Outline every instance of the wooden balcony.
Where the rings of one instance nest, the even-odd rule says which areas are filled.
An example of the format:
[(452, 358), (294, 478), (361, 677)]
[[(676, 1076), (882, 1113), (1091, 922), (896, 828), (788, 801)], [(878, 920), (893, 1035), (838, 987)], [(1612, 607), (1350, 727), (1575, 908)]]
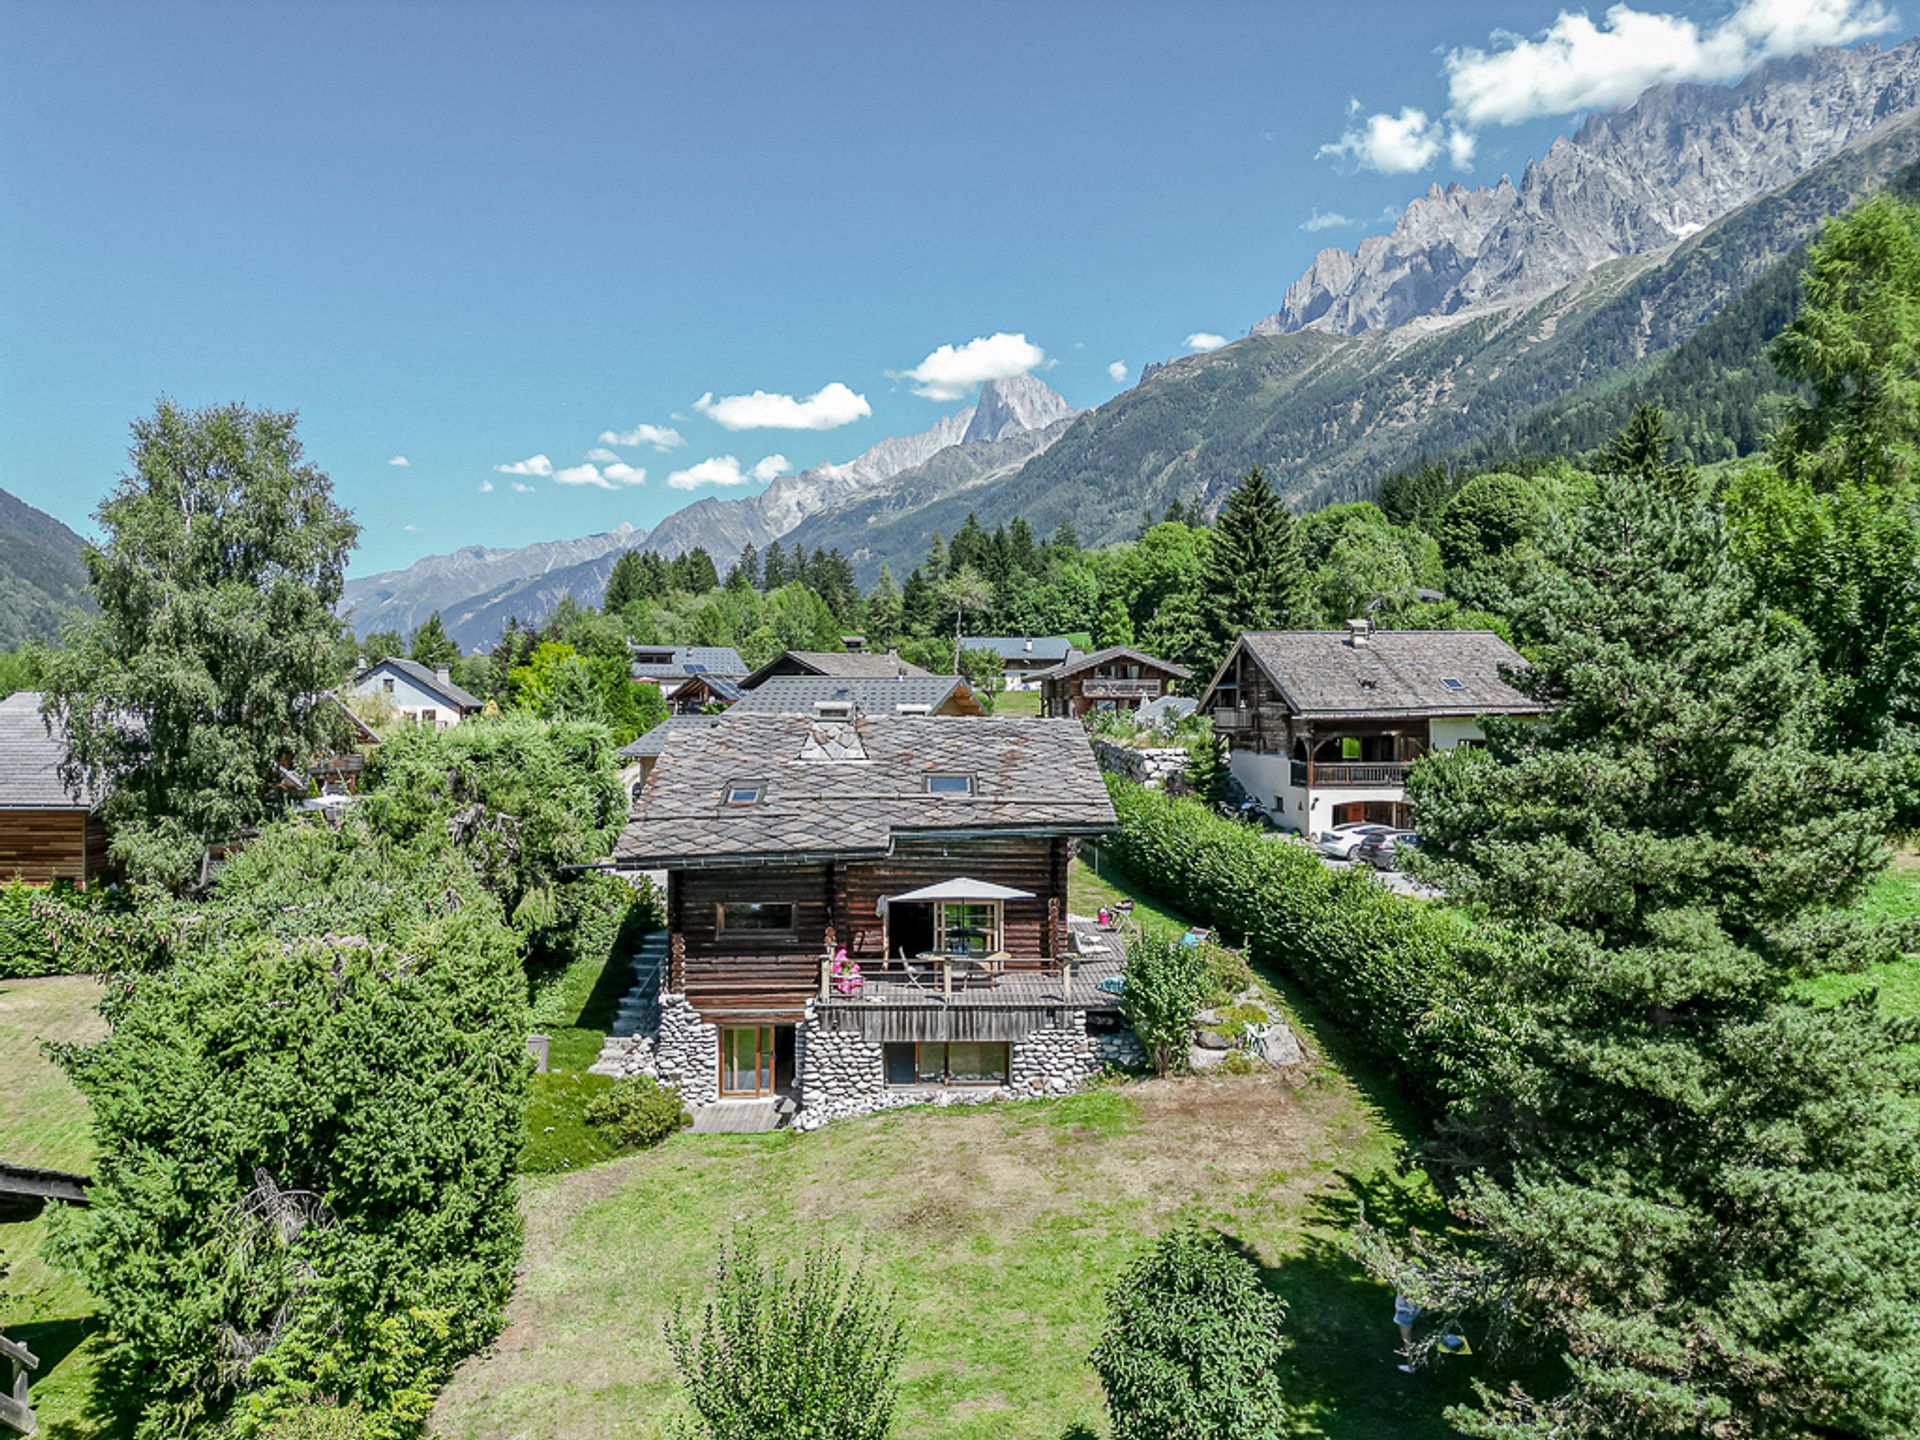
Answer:
[(1093, 677), (1082, 682), (1081, 693), (1087, 699), (1113, 699), (1156, 698), (1162, 691), (1161, 681), (1151, 679), (1134, 679)]
[(1075, 916), (1069, 920), (1074, 952), (1055, 959), (1004, 957), (998, 959), (930, 954), (917, 957), (857, 961), (858, 975), (835, 975), (833, 960), (824, 956), (818, 961), (819, 1003), (829, 1007), (919, 1006), (1024, 1008), (1065, 1004), (1094, 1007), (1118, 1006), (1118, 996), (1099, 987), (1098, 982), (1121, 974), (1124, 936), (1117, 930), (1102, 930), (1090, 921)]
[[(1314, 788), (1345, 788), (1398, 787), (1403, 785), (1410, 765), (1406, 762), (1316, 762), (1307, 767), (1307, 783)], [(1295, 777), (1302, 767), (1300, 762), (1295, 762)]]

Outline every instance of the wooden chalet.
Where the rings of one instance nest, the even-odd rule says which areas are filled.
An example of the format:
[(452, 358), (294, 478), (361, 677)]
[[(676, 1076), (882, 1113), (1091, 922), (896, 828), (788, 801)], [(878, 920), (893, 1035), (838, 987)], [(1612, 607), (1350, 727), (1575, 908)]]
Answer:
[(1368, 821), (1404, 827), (1412, 821), (1403, 785), (1410, 763), (1429, 752), (1482, 742), (1479, 716), (1540, 714), (1545, 708), (1515, 688), (1507, 677), (1526, 666), (1522, 656), (1491, 631), (1376, 631), (1366, 620), (1354, 620), (1342, 631), (1247, 632), (1237, 639), (1200, 700), (1200, 712), (1212, 716), (1215, 733), (1229, 740), (1231, 772), (1247, 792), (1270, 809), (1283, 828), (1312, 836), (1341, 823)]
[(746, 675), (748, 668), (735, 648), (730, 646), (694, 646), (642, 645), (629, 642), (630, 676), (634, 683), (657, 686), (665, 699), (671, 702), (675, 713), (698, 713), (715, 692), (705, 685), (689, 693), (686, 687), (702, 677), (717, 677), (723, 680), (737, 682)]
[(690, 1101), (788, 1094), (805, 1108), (869, 1102), (884, 1090), (1032, 1084), (1054, 1051), (1089, 1052), (1087, 1010), (1115, 1011), (1112, 995), (1086, 965), (1067, 916), (1067, 864), (1077, 838), (1113, 829), (1115, 815), (1083, 730), (1067, 721), (855, 712), (832, 716), (729, 712), (704, 727), (669, 734), (612, 856), (617, 869), (666, 871), (669, 940), (660, 1032), (661, 1073), (677, 1076)]
[(81, 888), (109, 877), (108, 836), (98, 810), (103, 796), (86, 787), (70, 790), (58, 774), (67, 754), (64, 738), (51, 733), (40, 713), (41, 694), (22, 690), (0, 701), (0, 884), (17, 878), (33, 886), (68, 880)]
[(767, 680), (742, 695), (728, 713), (754, 713), (843, 716), (851, 713), (962, 716), (983, 716), (986, 712), (968, 682), (959, 676), (922, 674), (885, 677), (778, 676)]
[(1077, 657), (1038, 673), (1034, 678), (1041, 687), (1043, 716), (1080, 718), (1091, 712), (1138, 709), (1141, 705), (1165, 696), (1173, 683), (1191, 678), (1190, 670), (1128, 646), (1114, 646)]

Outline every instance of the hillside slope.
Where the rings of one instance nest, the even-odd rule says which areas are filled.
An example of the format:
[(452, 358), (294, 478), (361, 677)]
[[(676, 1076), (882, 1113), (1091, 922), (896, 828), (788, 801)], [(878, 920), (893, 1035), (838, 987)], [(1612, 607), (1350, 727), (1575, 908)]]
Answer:
[(1343, 337), (1315, 330), (1257, 337), (1169, 364), (1126, 393), (1073, 421), (1061, 438), (1019, 470), (918, 508), (904, 525), (880, 526), (832, 511), (809, 523), (813, 543), (841, 546), (868, 574), (884, 560), (904, 574), (935, 529), (950, 536), (972, 511), (989, 528), (1020, 513), (1041, 535), (1068, 519), (1085, 544), (1127, 539), (1176, 497), (1212, 510), (1253, 464), (1261, 464), (1294, 504), (1307, 507), (1369, 495), (1381, 476), (1420, 457), (1514, 436), (1519, 426), (1568, 396), (1629, 378), (1700, 330), (1730, 301), (1796, 251), (1821, 223), (1920, 159), (1920, 117), (1876, 135), (1675, 246), (1609, 263), (1535, 302)]
[(89, 607), (83, 538), (60, 521), (0, 489), (0, 649), (11, 649), (31, 639), (53, 639), (63, 616), (73, 609)]

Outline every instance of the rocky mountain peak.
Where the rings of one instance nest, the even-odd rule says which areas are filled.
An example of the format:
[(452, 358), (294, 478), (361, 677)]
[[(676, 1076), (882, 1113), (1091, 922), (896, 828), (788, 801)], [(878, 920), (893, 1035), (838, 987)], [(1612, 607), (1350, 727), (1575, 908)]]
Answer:
[(1061, 419), (1077, 413), (1075, 408), (1043, 381), (1029, 374), (984, 382), (961, 442), (997, 441), (1013, 431), (1043, 429)]
[(1253, 335), (1312, 329), (1348, 334), (1543, 296), (1610, 260), (1660, 250), (1804, 173), (1870, 133), (1920, 107), (1920, 39), (1891, 48), (1832, 49), (1762, 64), (1738, 85), (1662, 84), (1622, 110), (1594, 116), (1528, 163), (1517, 186), (1505, 174), (1494, 187), (1432, 186), (1408, 205), (1389, 235), (1364, 238), (1355, 250), (1325, 249), (1283, 295), (1281, 308), (1252, 326)]

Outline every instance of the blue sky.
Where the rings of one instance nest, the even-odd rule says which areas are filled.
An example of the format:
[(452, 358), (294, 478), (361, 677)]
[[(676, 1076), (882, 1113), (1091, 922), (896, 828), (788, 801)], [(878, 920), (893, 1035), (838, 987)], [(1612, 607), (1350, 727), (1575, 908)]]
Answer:
[[(1537, 3), (797, 4), (174, 4), (7, 4), (0, 77), (0, 485), (80, 528), (125, 461), (126, 425), (164, 393), (193, 405), (233, 399), (301, 411), (304, 442), (364, 525), (356, 574), (474, 542), (505, 546), (654, 521), (702, 494), (750, 494), (775, 467), (839, 459), (961, 406), (979, 374), (1032, 364), (1075, 404), (1098, 404), (1196, 335), (1241, 336), (1324, 244), (1351, 244), (1430, 182), (1490, 183), (1541, 150), (1583, 109), (1611, 107), (1651, 78), (1732, 78), (1754, 58), (1823, 41), (1900, 36), (1898, 12), (1878, 0), (1730, 0), (1581, 17)], [(665, 448), (634, 437), (640, 426), (670, 427), (682, 443)], [(1306, 230), (1317, 214), (1366, 221)]]

